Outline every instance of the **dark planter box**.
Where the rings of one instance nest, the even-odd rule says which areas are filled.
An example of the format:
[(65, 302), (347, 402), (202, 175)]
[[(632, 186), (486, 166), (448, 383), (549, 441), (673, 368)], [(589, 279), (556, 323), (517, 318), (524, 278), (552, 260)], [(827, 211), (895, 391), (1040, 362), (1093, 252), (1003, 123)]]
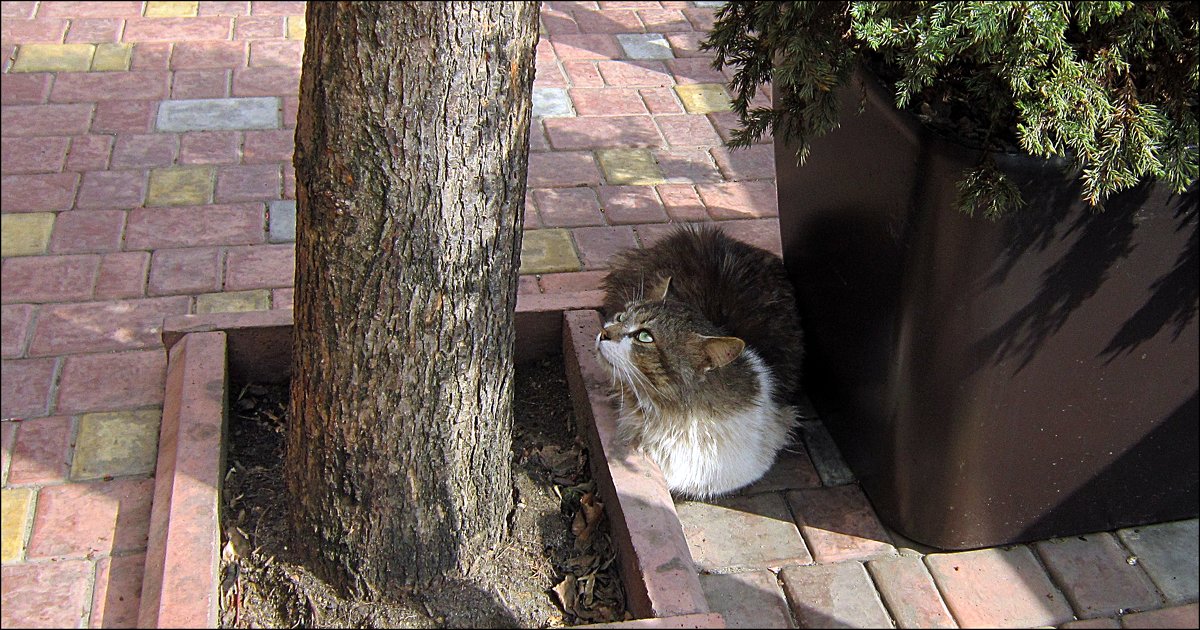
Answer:
[(956, 179), (977, 154), (932, 136), (891, 106), (891, 97), (873, 80), (858, 80), (841, 94), (841, 128), (816, 141), (807, 165), (797, 168), (793, 147), (776, 143), (781, 238), (785, 262), (796, 288), (807, 337), (806, 389), (885, 523), (916, 541), (944, 549), (977, 548), (1189, 517), (1198, 513), (1197, 196), (1173, 195), (1163, 187), (1143, 186), (1110, 199), (1105, 212), (1093, 213), (1079, 200), (1079, 184), (1043, 160), (996, 156), (1022, 189), (1028, 206), (999, 222), (965, 216), (954, 207)]

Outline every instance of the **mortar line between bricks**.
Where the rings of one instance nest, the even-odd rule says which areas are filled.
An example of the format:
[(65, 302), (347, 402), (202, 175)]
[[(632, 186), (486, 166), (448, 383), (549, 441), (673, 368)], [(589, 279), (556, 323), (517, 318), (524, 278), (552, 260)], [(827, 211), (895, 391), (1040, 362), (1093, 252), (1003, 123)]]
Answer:
[(869, 561), (865, 560), (860, 563), (868, 578), (868, 581), (889, 618), (894, 629), (901, 627), (897, 621), (897, 616), (888, 604), (887, 600), (883, 595), (871, 571), (867, 565)]
[(928, 555), (921, 552), (920, 557), (920, 561), (923, 567), (930, 576), (932, 582), (935, 590), (945, 605), (947, 613), (954, 622), (956, 627), (962, 628), (963, 624), (955, 615), (952, 608), (949, 604), (944, 592), (942, 586), (931, 571), (927, 561)]
[(69, 435), (70, 439), (69, 446), (69, 452), (67, 456), (66, 467), (66, 476), (67, 482), (71, 482), (71, 472), (76, 454), (76, 446), (78, 443), (78, 439), (81, 421), (78, 414), (73, 414), (70, 418), (70, 428)]
[(55, 356), (55, 365), (53, 371), (49, 390), (47, 394), (48, 398), (45, 409), (46, 417), (57, 414), (58, 398), (62, 374), (65, 367), (65, 358), (62, 356)]
[[(82, 616), (83, 626), (90, 628), (94, 611), (95, 589), (98, 570), (98, 563), (95, 556), (91, 557), (85, 557), (91, 566), (87, 576), (84, 601), (84, 608), (85, 612)], [(110, 564), (110, 579), (111, 577), (111, 562)]]
[(22, 342), (21, 351), (16, 358), (29, 358), (29, 350), (31, 346), (34, 332), (41, 316), (41, 310), (40, 305), (34, 304), (32, 313)]
[(772, 574), (779, 589), (784, 595), (785, 607), (785, 611), (792, 627), (797, 628), (801, 627), (799, 621), (794, 612), (787, 595), (787, 589), (782, 577), (782, 566), (778, 571), (767, 570)]
[(1066, 596), (1066, 591), (1048, 568), (1038, 549), (1036, 544), (1030, 543), (1029, 544), (1015, 545), (1010, 547), (1026, 546), (1030, 551), (1035, 563), (1047, 577), (1050, 584), (1058, 591), (1058, 595), (1065, 601), (1071, 610), (1076, 620), (1085, 619), (1077, 608), (1071, 597)]

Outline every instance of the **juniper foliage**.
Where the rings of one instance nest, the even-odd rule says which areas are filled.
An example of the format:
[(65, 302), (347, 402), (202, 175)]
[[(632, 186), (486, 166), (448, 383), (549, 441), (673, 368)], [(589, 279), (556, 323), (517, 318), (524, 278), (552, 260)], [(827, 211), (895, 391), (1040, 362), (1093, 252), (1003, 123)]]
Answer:
[[(1200, 40), (1200, 3), (1186, 2), (789, 2), (747, 1), (726, 3), (702, 49), (715, 51), (715, 68), (734, 67), (732, 107), (742, 122), (728, 143), (736, 148), (750, 145), (767, 131), (798, 144), (797, 159), (802, 163), (809, 155), (811, 141), (838, 126), (835, 88), (846, 84), (855, 69), (863, 64), (895, 87), (896, 104), (929, 121), (955, 119), (981, 148), (1067, 159), (1081, 178), (1083, 199), (1099, 209), (1106, 198), (1147, 178), (1161, 180), (1180, 193), (1196, 182), (1200, 79), (1197, 45)], [(996, 217), (1021, 205), (1019, 191), (985, 155), (958, 183), (962, 210)], [(769, 82), (782, 89), (772, 107), (751, 107), (756, 91)]]

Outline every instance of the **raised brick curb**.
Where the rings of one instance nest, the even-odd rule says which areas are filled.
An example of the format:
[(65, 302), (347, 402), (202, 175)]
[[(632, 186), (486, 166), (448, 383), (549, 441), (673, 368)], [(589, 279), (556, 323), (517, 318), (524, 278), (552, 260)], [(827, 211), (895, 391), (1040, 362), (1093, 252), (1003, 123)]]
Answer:
[(563, 317), (563, 356), (577, 417), (587, 427), (592, 470), (608, 510), (619, 549), (619, 565), (626, 588), (628, 606), (634, 615), (642, 617), (668, 617), (710, 612), (670, 494), (657, 466), (619, 440), (616, 434), (616, 412), (607, 395), (607, 380), (595, 356), (594, 341), (602, 320), (597, 311), (567, 311)]
[(703, 613), (661, 618), (651, 618), (604, 624), (595, 624), (575, 627), (594, 629), (602, 628), (641, 629), (675, 629), (698, 628), (726, 628), (727, 626), (722, 616), (717, 613)]

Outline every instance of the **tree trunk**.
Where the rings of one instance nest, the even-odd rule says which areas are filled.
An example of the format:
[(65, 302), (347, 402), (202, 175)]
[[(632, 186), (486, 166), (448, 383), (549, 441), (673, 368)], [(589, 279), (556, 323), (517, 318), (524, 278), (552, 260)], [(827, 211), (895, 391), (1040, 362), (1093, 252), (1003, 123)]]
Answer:
[(525, 185), (534, 51), (538, 35), (538, 6), (530, 2), (311, 2), (308, 7), (295, 158), (298, 197), (294, 353), (286, 468), (298, 534), (309, 544), (316, 567), (355, 596), (374, 598), (473, 574), (475, 565), (505, 538), (513, 501), (511, 455), (513, 326)]

